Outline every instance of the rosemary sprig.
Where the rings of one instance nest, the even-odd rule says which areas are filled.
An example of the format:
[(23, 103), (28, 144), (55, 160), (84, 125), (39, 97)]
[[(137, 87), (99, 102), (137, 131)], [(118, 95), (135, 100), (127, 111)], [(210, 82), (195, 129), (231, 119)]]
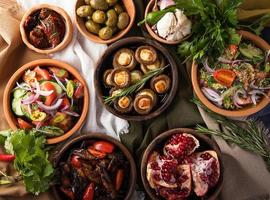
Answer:
[(197, 125), (196, 130), (203, 134), (207, 134), (217, 136), (221, 138), (230, 143), (233, 143), (244, 149), (262, 156), (266, 164), (269, 171), (270, 171), (270, 159), (269, 136), (269, 130), (260, 122), (249, 119), (243, 122), (245, 126), (240, 125), (234, 121), (227, 118), (219, 115), (213, 112), (206, 107), (199, 101), (196, 99), (191, 100), (196, 104), (201, 107), (214, 119), (219, 123), (226, 129), (225, 131), (213, 130), (203, 127), (205, 126)]
[(126, 88), (121, 89), (121, 92), (113, 96), (105, 96), (103, 97), (105, 105), (106, 104), (110, 104), (116, 99), (120, 97), (126, 96), (139, 90), (148, 80), (157, 75), (161, 74), (164, 70), (166, 68), (170, 65), (169, 64), (165, 66), (166, 67), (156, 69), (144, 75), (143, 78), (132, 85)]

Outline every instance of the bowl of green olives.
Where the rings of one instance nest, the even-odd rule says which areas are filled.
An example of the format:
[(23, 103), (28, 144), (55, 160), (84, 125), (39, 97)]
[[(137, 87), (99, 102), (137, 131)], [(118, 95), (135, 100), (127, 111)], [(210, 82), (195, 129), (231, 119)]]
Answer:
[(126, 34), (131, 28), (134, 22), (135, 18), (135, 6), (132, 0), (77, 0), (75, 8), (76, 17), (75, 20), (78, 30), (87, 38), (92, 41), (99, 43), (107, 44), (112, 43), (118, 40)]

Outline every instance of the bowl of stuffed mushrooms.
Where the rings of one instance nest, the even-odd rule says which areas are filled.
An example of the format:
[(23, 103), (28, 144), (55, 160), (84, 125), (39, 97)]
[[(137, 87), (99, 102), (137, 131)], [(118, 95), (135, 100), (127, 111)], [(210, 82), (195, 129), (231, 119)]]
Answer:
[(72, 39), (73, 29), (71, 20), (67, 13), (61, 8), (53, 5), (47, 4), (41, 4), (33, 7), (28, 10), (24, 15), (21, 21), (20, 26), (20, 31), (23, 42), (27, 45), (27, 47), (34, 51), (39, 53), (46, 54), (54, 53), (61, 50), (65, 48)]
[(171, 103), (176, 93), (178, 84), (178, 76), (177, 65), (167, 49), (158, 43), (152, 40), (139, 37), (130, 37), (119, 41), (110, 46), (99, 60), (95, 73), (95, 85), (99, 100), (105, 107), (108, 111), (121, 118), (129, 120), (140, 121), (154, 118), (164, 111)]
[(95, 42), (105, 44), (112, 43), (118, 40), (130, 31), (135, 19), (135, 6), (132, 0), (77, 0), (75, 8), (76, 17), (75, 20), (78, 30), (88, 39)]

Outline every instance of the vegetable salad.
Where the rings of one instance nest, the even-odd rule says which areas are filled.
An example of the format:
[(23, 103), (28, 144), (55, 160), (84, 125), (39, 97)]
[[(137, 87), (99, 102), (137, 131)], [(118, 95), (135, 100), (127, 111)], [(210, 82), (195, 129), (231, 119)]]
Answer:
[(243, 40), (239, 45), (229, 45), (225, 50), (222, 56), (220, 56), (217, 60), (213, 61), (207, 58), (203, 61), (203, 66), (200, 70), (199, 77), (201, 89), (205, 96), (209, 100), (217, 106), (229, 110), (233, 110), (240, 109), (247, 106), (256, 106), (264, 96), (269, 98), (270, 80), (270, 73), (269, 52), (265, 52), (254, 45)]
[(23, 129), (28, 129), (35, 128), (40, 132), (44, 133), (48, 137), (52, 137), (59, 136), (70, 130), (77, 121), (82, 110), (82, 104), (84, 93), (84, 89), (82, 84), (64, 69), (53, 67), (45, 67), (37, 66), (32, 70), (25, 71), (20, 81), (15, 83), (18, 85), (13, 89), (13, 95), (11, 99), (12, 109), (17, 119), (18, 126)]

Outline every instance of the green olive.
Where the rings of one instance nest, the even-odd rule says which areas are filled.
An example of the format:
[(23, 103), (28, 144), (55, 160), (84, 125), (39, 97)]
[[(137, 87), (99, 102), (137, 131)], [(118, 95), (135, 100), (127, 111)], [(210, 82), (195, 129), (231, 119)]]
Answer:
[(106, 16), (105, 12), (100, 10), (96, 10), (93, 14), (92, 16), (92, 20), (96, 23), (103, 24), (106, 20)]
[(117, 25), (117, 17), (118, 19), (116, 11), (113, 9), (109, 9), (111, 10), (107, 11), (106, 16), (107, 14), (107, 19), (105, 24), (108, 26), (111, 26), (112, 27)]
[(107, 27), (102, 27), (104, 28), (100, 29), (99, 33), (99, 37), (104, 40), (107, 40), (111, 38), (113, 34), (113, 31), (111, 27), (105, 26)]
[(91, 20), (87, 20), (89, 21), (86, 21), (85, 25), (87, 30), (92, 33), (95, 34), (97, 34), (98, 36), (101, 27), (100, 26), (100, 25), (96, 23)]
[(116, 4), (114, 7), (114, 9), (117, 13), (118, 15), (123, 12), (124, 12), (124, 8), (119, 4)]
[(105, 1), (107, 0), (90, 0), (90, 4), (94, 9), (99, 10), (107, 10), (109, 6), (109, 4)]
[(91, 6), (87, 5), (82, 5), (84, 6), (81, 6), (78, 8), (76, 12), (79, 17), (86, 17), (92, 15), (93, 11), (94, 11)]
[(106, 0), (107, 3), (111, 6), (116, 4), (118, 0)]
[(90, 5), (90, 0), (85, 0), (85, 4), (88, 5)]
[(129, 23), (129, 15), (125, 12), (123, 12), (119, 14), (118, 18), (117, 27), (121, 30), (125, 29), (128, 25)]

